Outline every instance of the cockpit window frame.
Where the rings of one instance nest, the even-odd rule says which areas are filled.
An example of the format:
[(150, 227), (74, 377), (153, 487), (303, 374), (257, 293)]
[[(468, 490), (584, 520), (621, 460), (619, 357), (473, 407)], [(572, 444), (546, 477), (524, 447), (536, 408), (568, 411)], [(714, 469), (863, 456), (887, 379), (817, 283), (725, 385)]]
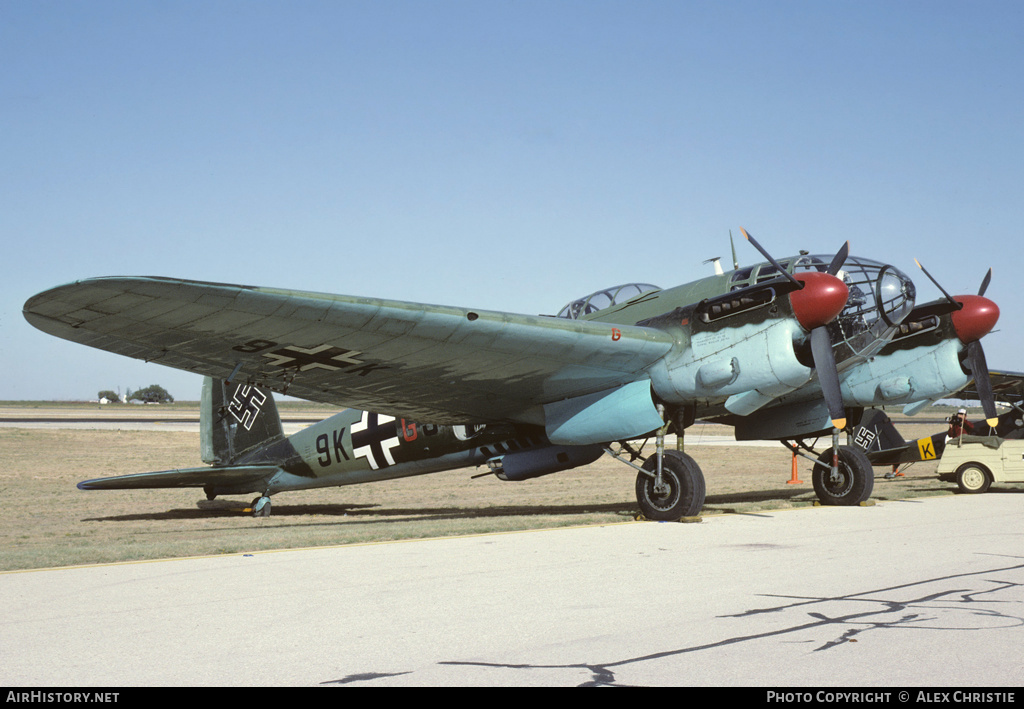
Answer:
[(558, 313), (557, 318), (574, 320), (584, 318), (609, 308), (624, 304), (640, 296), (653, 292), (662, 290), (659, 286), (647, 283), (631, 282), (599, 290), (584, 297), (572, 301), (564, 306)]
[[(849, 256), (836, 276), (843, 280), (850, 292), (846, 307), (828, 327), (834, 347), (844, 344), (854, 353), (865, 355), (885, 337), (885, 333), (892, 330), (912, 309), (916, 298), (916, 290), (911, 279), (894, 266), (863, 257)], [(803, 255), (794, 262), (792, 273), (827, 270), (826, 262), (831, 257), (818, 255)], [(883, 298), (882, 285), (887, 274), (892, 276), (903, 287), (897, 297)], [(898, 314), (896, 318), (891, 318), (889, 314)]]

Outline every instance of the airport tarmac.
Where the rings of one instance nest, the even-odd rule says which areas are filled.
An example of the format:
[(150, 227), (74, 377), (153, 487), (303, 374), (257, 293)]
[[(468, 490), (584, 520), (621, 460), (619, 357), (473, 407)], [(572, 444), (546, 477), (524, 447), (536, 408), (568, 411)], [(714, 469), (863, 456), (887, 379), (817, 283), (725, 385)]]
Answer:
[(0, 574), (2, 656), (0, 684), (11, 686), (263, 686), (634, 685), (800, 687), (1017, 687), (1024, 683), (1024, 534), (1021, 530), (1022, 493), (994, 492), (889, 502), (861, 508), (815, 508), (711, 517), (700, 523), (629, 523), (606, 526)]

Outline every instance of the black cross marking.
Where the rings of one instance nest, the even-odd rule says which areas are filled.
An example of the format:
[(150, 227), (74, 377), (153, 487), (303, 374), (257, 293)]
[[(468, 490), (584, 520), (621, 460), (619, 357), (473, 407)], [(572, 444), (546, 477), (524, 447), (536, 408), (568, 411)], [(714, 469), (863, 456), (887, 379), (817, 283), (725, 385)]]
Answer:
[(364, 363), (355, 357), (362, 352), (343, 349), (327, 345), (322, 345), (312, 348), (303, 348), (296, 346), (287, 346), (262, 355), (273, 360), (271, 364), (283, 368), (295, 368), (301, 371), (306, 371), (316, 368), (333, 371)]
[(294, 372), (303, 372), (315, 369), (334, 371), (344, 370), (345, 374), (357, 374), (365, 377), (372, 371), (390, 368), (385, 365), (373, 362), (365, 362), (357, 357), (361, 352), (323, 344), (312, 348), (305, 348), (293, 345), (286, 346), (269, 352), (265, 352), (261, 355), (269, 359), (271, 365)]
[(395, 464), (390, 449), (396, 447), (400, 444), (398, 433), (398, 425), (393, 417), (369, 412), (363, 412), (362, 419), (351, 426), (352, 444), (354, 457), (365, 457), (375, 471)]

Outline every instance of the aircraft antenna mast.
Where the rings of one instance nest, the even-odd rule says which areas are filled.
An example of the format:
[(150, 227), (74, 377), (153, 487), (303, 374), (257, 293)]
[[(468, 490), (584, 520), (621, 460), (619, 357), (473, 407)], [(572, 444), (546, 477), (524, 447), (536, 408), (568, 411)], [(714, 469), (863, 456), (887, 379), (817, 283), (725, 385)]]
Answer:
[(716, 275), (722, 275), (724, 272), (720, 262), (721, 257), (713, 257), (702, 262), (705, 264), (710, 263), (714, 263), (714, 270)]
[(730, 240), (730, 245), (731, 247), (734, 266), (734, 270), (739, 270), (739, 264), (738, 259), (736, 253), (733, 237), (731, 230), (729, 230)]

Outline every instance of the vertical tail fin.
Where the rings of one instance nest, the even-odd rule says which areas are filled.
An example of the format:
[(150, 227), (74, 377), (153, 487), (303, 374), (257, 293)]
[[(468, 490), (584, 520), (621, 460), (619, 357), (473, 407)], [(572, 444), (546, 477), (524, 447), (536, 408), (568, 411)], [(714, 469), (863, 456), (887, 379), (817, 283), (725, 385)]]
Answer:
[(864, 413), (855, 433), (855, 442), (870, 456), (874, 454), (884, 454), (905, 449), (908, 444), (892, 423), (890, 419), (883, 411), (876, 409), (868, 409)]
[(241, 383), (231, 383), (205, 376), (202, 391), (200, 418), (201, 446), (201, 457), (204, 462), (214, 465), (231, 465), (248, 451), (284, 437), (282, 426), (275, 402), (271, 392), (252, 385)]

